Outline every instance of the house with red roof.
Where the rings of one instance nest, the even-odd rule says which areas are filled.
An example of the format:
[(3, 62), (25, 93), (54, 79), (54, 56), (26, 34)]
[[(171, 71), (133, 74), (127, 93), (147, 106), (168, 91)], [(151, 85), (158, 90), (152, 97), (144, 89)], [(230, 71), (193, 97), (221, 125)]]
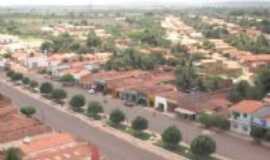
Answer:
[(17, 141), (15, 140), (21, 139), (27, 136), (33, 136), (47, 132), (51, 130), (50, 128), (44, 125), (39, 121), (35, 119), (31, 119), (24, 116), (18, 113), (16, 109), (12, 104), (12, 102), (8, 98), (1, 95), (0, 96), (0, 143), (4, 143), (12, 141)]
[(243, 100), (238, 103), (234, 105), (230, 108), (230, 112), (231, 130), (233, 131), (241, 134), (248, 135), (250, 134), (254, 117), (254, 114), (263, 108), (265, 104), (261, 101), (253, 100)]
[(175, 109), (175, 112), (181, 117), (193, 120), (197, 118), (197, 116), (201, 113), (205, 113), (214, 114), (222, 116), (227, 117), (229, 113), (229, 107), (231, 106), (231, 102), (227, 99), (227, 96), (229, 89), (224, 89), (213, 92), (208, 92), (210, 93), (204, 92), (195, 92), (183, 95), (179, 95), (177, 101), (178, 99), (178, 108)]
[(23, 159), (28, 160), (56, 160), (54, 159), (63, 160), (67, 159), (78, 160), (84, 160), (88, 159), (95, 160), (100, 160), (100, 156), (99, 152), (96, 148), (96, 147), (78, 139), (67, 133), (49, 133), (49, 134), (38, 136), (40, 137), (35, 137), (26, 141), (23, 142), (19, 147), (20, 151), (21, 150), (23, 155)]

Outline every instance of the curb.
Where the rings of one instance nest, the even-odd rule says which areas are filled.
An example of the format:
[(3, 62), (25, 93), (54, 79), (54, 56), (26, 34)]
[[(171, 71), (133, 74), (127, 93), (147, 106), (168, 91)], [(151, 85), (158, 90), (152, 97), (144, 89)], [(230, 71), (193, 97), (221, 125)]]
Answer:
[[(14, 88), (22, 93), (26, 94), (39, 101), (41, 101), (51, 107), (61, 112), (63, 112), (80, 120), (94, 128), (101, 130), (120, 139), (125, 141), (134, 146), (153, 153), (167, 160), (188, 160), (188, 159), (182, 156), (166, 150), (162, 148), (156, 146), (151, 143), (147, 142), (145, 142), (130, 135), (122, 132), (116, 129), (109, 127), (104, 127), (104, 124), (101, 122), (95, 121), (97, 122), (90, 122), (88, 118), (86, 116), (69, 111), (67, 106), (61, 107), (60, 107), (49, 100), (45, 99), (41, 96), (30, 92), (19, 87)], [(14, 87), (9, 83), (5, 82), (9, 87)]]

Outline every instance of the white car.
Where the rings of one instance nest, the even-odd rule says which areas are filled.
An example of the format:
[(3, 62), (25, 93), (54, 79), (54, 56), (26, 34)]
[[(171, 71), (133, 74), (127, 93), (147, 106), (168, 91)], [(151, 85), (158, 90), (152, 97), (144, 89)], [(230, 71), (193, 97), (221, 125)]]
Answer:
[(95, 94), (95, 90), (94, 89), (90, 89), (89, 91), (88, 89), (88, 93), (92, 95)]

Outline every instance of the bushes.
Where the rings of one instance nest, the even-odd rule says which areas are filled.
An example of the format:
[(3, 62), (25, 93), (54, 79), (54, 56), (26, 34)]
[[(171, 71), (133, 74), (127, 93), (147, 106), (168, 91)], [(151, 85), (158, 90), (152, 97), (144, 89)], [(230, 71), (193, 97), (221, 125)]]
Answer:
[(63, 76), (60, 78), (60, 81), (64, 83), (65, 84), (70, 84), (70, 85), (74, 84), (75, 80), (76, 80), (73, 75), (69, 74), (67, 74)]
[(42, 83), (40, 87), (40, 93), (47, 95), (51, 93), (53, 90), (53, 85), (51, 83), (47, 82), (43, 83)]
[(135, 131), (142, 132), (140, 131), (144, 130), (148, 128), (148, 121), (144, 118), (139, 116), (135, 118), (132, 122), (132, 127)]
[(100, 119), (100, 115), (98, 114), (103, 113), (103, 109), (102, 105), (98, 102), (96, 101), (92, 101), (94, 102), (90, 102), (88, 105), (87, 112), (87, 116), (91, 117), (95, 119)]
[(256, 126), (252, 126), (250, 134), (252, 138), (253, 136), (254, 141), (258, 143), (260, 143), (263, 138), (265, 138), (266, 133), (266, 129), (262, 127)]
[(230, 127), (230, 121), (224, 118), (225, 117), (218, 116), (214, 116), (214, 126), (221, 129), (226, 130), (228, 130)]
[(172, 127), (168, 127), (162, 134), (162, 141), (165, 148), (167, 148), (171, 150), (175, 150), (179, 144), (182, 139), (182, 135), (179, 129), (174, 126), (170, 126)]
[(230, 127), (230, 122), (226, 119), (223, 117), (215, 115), (211, 115), (206, 113), (201, 113), (203, 114), (199, 115), (199, 119), (198, 119), (200, 123), (201, 123), (207, 128), (212, 127), (216, 127), (224, 130), (228, 130)]
[(109, 119), (112, 124), (112, 125), (117, 126), (119, 126), (121, 122), (123, 122), (125, 119), (125, 115), (121, 110), (115, 109), (117, 110), (113, 110), (110, 115)]
[(14, 72), (11, 76), (12, 77), (10, 77), (12, 81), (19, 81), (23, 79), (23, 74)]
[(36, 109), (34, 107), (30, 106), (27, 106), (23, 107), (20, 109), (21, 113), (22, 113), (28, 117), (32, 117), (32, 115), (36, 113)]
[(73, 111), (76, 112), (81, 112), (83, 111), (82, 107), (84, 106), (86, 102), (85, 101), (85, 97), (82, 95), (76, 95), (72, 97), (69, 103), (72, 108)]
[(198, 157), (202, 159), (205, 158), (209, 157), (209, 155), (215, 152), (216, 148), (216, 144), (214, 140), (210, 137), (202, 135), (200, 136), (199, 136), (194, 139), (193, 140), (190, 147), (191, 151), (195, 156), (196, 158)]
[(65, 90), (61, 89), (56, 89), (52, 91), (51, 97), (54, 99), (55, 99), (56, 102), (62, 103), (62, 100), (66, 98), (67, 96), (67, 92), (66, 94)]
[(24, 77), (22, 80), (23, 84), (25, 85), (29, 85), (30, 83), (30, 79), (28, 77)]
[(200, 123), (201, 123), (207, 128), (211, 127), (212, 125), (213, 127), (213, 120), (212, 116), (208, 115), (210, 114), (203, 113), (199, 115), (199, 119), (198, 119)]

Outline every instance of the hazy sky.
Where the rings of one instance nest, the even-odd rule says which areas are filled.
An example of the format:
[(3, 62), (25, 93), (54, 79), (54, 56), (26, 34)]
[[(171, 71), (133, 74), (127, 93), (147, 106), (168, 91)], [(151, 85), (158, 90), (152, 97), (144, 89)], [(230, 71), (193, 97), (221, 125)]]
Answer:
[(78, 5), (97, 4), (125, 4), (136, 3), (161, 4), (176, 3), (174, 2), (185, 3), (195, 3), (193, 2), (199, 3), (215, 1), (226, 1), (224, 0), (0, 0), (0, 5)]

